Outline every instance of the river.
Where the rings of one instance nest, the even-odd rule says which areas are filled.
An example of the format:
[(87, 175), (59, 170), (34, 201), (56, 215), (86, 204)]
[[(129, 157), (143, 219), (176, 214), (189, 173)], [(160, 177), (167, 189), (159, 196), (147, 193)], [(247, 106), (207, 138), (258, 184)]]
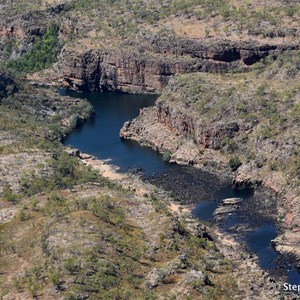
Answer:
[[(289, 283), (300, 284), (300, 275), (294, 266), (280, 262), (280, 255), (273, 249), (271, 242), (278, 234), (274, 219), (268, 217), (268, 212), (276, 206), (273, 198), (267, 194), (248, 190), (235, 190), (225, 182), (208, 173), (197, 171), (193, 168), (183, 167), (165, 162), (160, 155), (151, 149), (139, 146), (136, 142), (125, 141), (119, 138), (119, 131), (125, 122), (138, 116), (140, 109), (154, 104), (158, 95), (134, 95), (118, 93), (77, 93), (61, 89), (60, 94), (74, 97), (87, 98), (95, 108), (96, 117), (77, 128), (65, 139), (64, 143), (78, 149), (83, 152), (91, 154), (101, 159), (107, 160), (121, 172), (142, 170), (144, 178), (155, 178), (154, 183), (161, 184), (163, 188), (172, 191), (178, 179), (177, 188), (180, 187), (179, 197), (183, 194), (192, 199), (194, 203), (198, 202), (192, 212), (194, 216), (201, 220), (216, 224), (223, 230), (232, 234), (251, 251), (258, 256), (260, 266), (271, 274), (284, 272)], [(237, 197), (244, 199), (238, 210), (228, 214), (219, 220), (214, 217), (214, 212), (224, 198)], [(189, 182), (189, 184), (180, 185), (184, 182)]]

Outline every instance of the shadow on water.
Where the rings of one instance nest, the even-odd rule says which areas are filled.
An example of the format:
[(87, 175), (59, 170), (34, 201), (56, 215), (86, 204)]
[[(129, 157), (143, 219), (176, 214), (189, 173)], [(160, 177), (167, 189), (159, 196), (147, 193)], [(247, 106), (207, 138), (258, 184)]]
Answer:
[[(141, 108), (152, 106), (157, 98), (157, 95), (133, 95), (117, 93), (84, 93), (80, 94), (60, 89), (61, 95), (67, 95), (75, 97), (86, 98), (90, 101), (96, 112), (95, 118), (87, 122), (75, 130), (65, 139), (64, 144), (72, 146), (82, 151), (96, 156), (101, 159), (107, 159), (122, 172), (127, 172), (134, 169), (144, 170), (143, 174), (145, 179), (171, 192), (185, 203), (198, 203), (192, 211), (193, 215), (201, 220), (214, 222), (214, 212), (220, 205), (222, 198), (243, 198), (242, 205), (236, 212), (230, 214), (221, 222), (216, 224), (231, 234), (239, 233), (239, 237), (251, 251), (257, 254), (262, 268), (268, 270), (275, 270), (278, 266), (279, 255), (271, 245), (271, 241), (279, 234), (273, 223), (273, 219), (267, 216), (272, 213), (272, 199), (268, 202), (264, 196), (260, 197), (252, 190), (237, 190), (228, 185), (229, 181), (207, 172), (193, 168), (171, 165), (163, 161), (161, 156), (149, 148), (140, 147), (136, 142), (124, 141), (119, 138), (119, 131), (125, 122), (137, 117)], [(289, 283), (300, 284), (300, 277), (298, 271), (291, 265), (286, 273)], [(237, 228), (246, 228), (246, 230), (237, 230)], [(261, 203), (268, 203), (262, 208)], [(283, 269), (286, 270), (286, 264)]]
[(272, 269), (276, 268), (276, 259), (278, 254), (275, 252), (271, 244), (271, 240), (275, 239), (278, 234), (276, 229), (273, 224), (265, 224), (254, 231), (247, 234), (245, 238), (247, 244), (250, 250), (257, 254), (258, 256), (261, 267), (265, 269)]

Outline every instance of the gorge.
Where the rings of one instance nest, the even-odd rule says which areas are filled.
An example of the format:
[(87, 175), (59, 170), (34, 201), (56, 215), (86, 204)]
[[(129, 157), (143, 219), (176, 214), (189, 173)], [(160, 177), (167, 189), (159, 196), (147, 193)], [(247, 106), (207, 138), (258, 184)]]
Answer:
[[(167, 190), (183, 204), (188, 203), (193, 203), (192, 214), (202, 221), (209, 221), (218, 226), (223, 231), (233, 236), (247, 249), (257, 255), (260, 266), (276, 278), (280, 276), (286, 276), (287, 283), (296, 284), (300, 279), (294, 257), (283, 259), (273, 248), (273, 241), (277, 236), (281, 225), (277, 218), (277, 203), (276, 196), (248, 187), (242, 189), (234, 188), (230, 181), (230, 177), (218, 178), (215, 170), (211, 169), (212, 173), (168, 163), (163, 161), (162, 156), (146, 147), (141, 147), (137, 144), (119, 139), (119, 131), (122, 125), (126, 120), (136, 117), (139, 111), (153, 105), (155, 100), (159, 96), (151, 95), (138, 95), (106, 93), (89, 93), (77, 94), (62, 90), (60, 94), (89, 99), (95, 110), (96, 118), (87, 122), (69, 134), (64, 143), (96, 157), (105, 160), (120, 172), (137, 172), (146, 180)], [(215, 215), (218, 210), (222, 209), (222, 199), (242, 199), (242, 204), (234, 205), (229, 205), (230, 209)]]
[(284, 283), (299, 284), (300, 239), (299, 235), (300, 139), (300, 84), (300, 5), (298, 0), (214, 0), (45, 0), (2, 0), (0, 6), (0, 298), (4, 300), (33, 299), (57, 300), (144, 299), (210, 300), (247, 299), (295, 299), (298, 295), (283, 289)]

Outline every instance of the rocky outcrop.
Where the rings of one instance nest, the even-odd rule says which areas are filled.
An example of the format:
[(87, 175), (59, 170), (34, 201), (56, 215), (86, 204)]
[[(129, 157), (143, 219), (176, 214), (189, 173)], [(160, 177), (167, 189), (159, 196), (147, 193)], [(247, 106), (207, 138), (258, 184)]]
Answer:
[(156, 57), (152, 54), (148, 55), (132, 52), (126, 53), (118, 50), (96, 51), (90, 51), (79, 55), (68, 50), (62, 52), (61, 61), (63, 65), (63, 77), (67, 86), (76, 90), (98, 90), (119, 91), (137, 93), (148, 92), (152, 93), (161, 91), (168, 81), (171, 76), (181, 73), (189, 73), (204, 70), (209, 70), (217, 72), (223, 70), (227, 67), (219, 63), (212, 63), (208, 60), (204, 60), (200, 63), (196, 64), (196, 59), (187, 60), (184, 58), (178, 58), (171, 56), (160, 56)]
[(32, 11), (25, 14), (12, 17), (6, 20), (2, 19), (0, 22), (0, 38), (16, 38), (20, 42), (21, 39), (37, 36), (41, 36), (45, 31), (49, 24), (48, 18), (52, 17), (54, 19), (55, 15), (45, 11)]
[[(139, 117), (125, 123), (120, 133), (121, 138), (135, 140), (143, 145), (151, 147), (161, 153), (167, 153), (170, 160), (178, 163), (194, 165), (217, 172), (232, 174), (233, 184), (239, 187), (257, 186), (261, 185), (274, 192), (278, 200), (278, 213), (276, 217), (280, 222), (283, 232), (277, 240), (276, 248), (282, 252), (290, 252), (299, 254), (300, 245), (299, 232), (300, 221), (298, 212), (299, 202), (299, 145), (299, 131), (298, 96), (295, 92), (287, 102), (284, 97), (276, 98), (276, 89), (283, 89), (287, 94), (294, 84), (298, 84), (299, 66), (299, 59), (292, 56), (284, 55), (270, 66), (257, 79), (257, 73), (250, 72), (231, 76), (221, 76), (210, 74), (181, 75), (171, 80), (161, 96), (156, 102), (156, 106), (141, 110)], [(261, 92), (261, 80), (269, 80), (272, 75), (272, 88), (263, 87), (265, 92)], [(285, 65), (281, 62), (289, 62), (290, 58), (294, 63)], [(285, 116), (284, 122), (279, 122), (280, 116)], [(265, 107), (268, 102), (272, 111)], [(173, 186), (175, 181), (170, 181)]]
[[(190, 141), (190, 152), (185, 160), (189, 162), (189, 164), (194, 164), (199, 162), (199, 158), (198, 156), (200, 148), (205, 148), (213, 150), (220, 150), (224, 145), (223, 140), (226, 138), (233, 138), (237, 132), (239, 132), (241, 126), (237, 121), (225, 122), (219, 122), (212, 124), (206, 124), (200, 119), (188, 113), (180, 107), (170, 106), (166, 102), (158, 100), (155, 107), (142, 109), (139, 116), (143, 116), (143, 121), (136, 119), (126, 122), (120, 132), (120, 136), (125, 139), (132, 139), (140, 142), (142, 140), (149, 141), (152, 147), (158, 151), (162, 152), (167, 151), (175, 152), (181, 147), (177, 146), (179, 142), (173, 143), (173, 146), (168, 145), (167, 139), (160, 139), (158, 135), (156, 138), (150, 137), (152, 131), (150, 127), (146, 128), (141, 124), (149, 124), (152, 117), (155, 121), (152, 120), (152, 124), (159, 124), (159, 127), (163, 129), (157, 131), (161, 133), (166, 130), (171, 132), (173, 136), (182, 137)], [(145, 123), (144, 122), (145, 118), (150, 119)], [(195, 152), (195, 156), (190, 154)], [(166, 133), (167, 137), (170, 134)], [(191, 150), (195, 148), (195, 151)]]
[(37, 39), (41, 38), (52, 25), (56, 24), (60, 26), (59, 37), (62, 42), (71, 35), (75, 30), (71, 19), (66, 17), (62, 17), (58, 14), (64, 9), (64, 4), (53, 6), (46, 10), (31, 11), (11, 17), (7, 16), (4, 12), (2, 16), (0, 9), (0, 60), (6, 61), (10, 59), (14, 59), (28, 52)]
[[(164, 125), (175, 133), (180, 136), (187, 136), (193, 140), (196, 144), (204, 147), (216, 150), (222, 148), (222, 139), (225, 137), (232, 138), (236, 132), (238, 132), (240, 128), (239, 122), (232, 122), (228, 123), (220, 122), (216, 124), (207, 126), (202, 124), (202, 121), (188, 114), (183, 110), (177, 108), (171, 107), (163, 101), (158, 101), (156, 107), (157, 121)], [(121, 136), (123, 133), (121, 131)]]
[[(64, 85), (74, 90), (85, 91), (105, 90), (138, 93), (144, 92), (153, 93), (160, 93), (172, 76), (183, 73), (204, 72), (211, 72), (218, 73), (230, 70), (244, 70), (258, 61), (270, 55), (276, 55), (288, 50), (299, 50), (299, 43), (295, 40), (287, 42), (280, 40), (253, 40), (251, 37), (238, 41), (230, 36), (222, 36), (218, 38), (196, 38), (177, 36), (171, 27), (168, 32), (161, 24), (156, 26), (162, 30), (148, 30), (141, 26), (136, 36), (126, 35), (121, 38), (107, 33), (102, 37), (103, 32), (98, 36), (101, 30), (90, 15), (86, 19), (78, 20), (75, 7), (71, 5), (69, 0), (62, 0), (40, 10), (32, 11), (28, 9), (18, 15), (0, 11), (0, 59), (4, 61), (15, 58), (29, 51), (37, 38), (42, 36), (53, 22), (60, 26), (59, 37), (61, 43), (70, 42), (63, 50), (60, 57), (60, 65), (62, 70), (58, 72), (53, 67), (51, 77), (40, 75), (40, 82), (53, 85)], [(115, 27), (110, 20), (103, 18), (103, 23), (111, 27)], [(128, 14), (132, 13), (131, 8)]]
[(22, 28), (18, 27), (19, 28), (15, 28), (15, 26), (10, 26), (2, 24), (1, 26), (0, 24), (0, 37), (10, 38), (11, 37), (17, 37), (19, 38), (24, 36), (25, 34)]
[(66, 86), (76, 90), (104, 90), (130, 92), (136, 93), (145, 92), (160, 92), (172, 76), (181, 73), (206, 72), (224, 72), (231, 69), (243, 70), (263, 58), (269, 55), (276, 55), (288, 49), (294, 50), (299, 49), (299, 45), (262, 45), (251, 43), (237, 43), (225, 41), (209, 41), (189, 39), (182, 39), (174, 41), (162, 41), (158, 38), (147, 39), (135, 47), (131, 47), (126, 50), (91, 50), (81, 53), (77, 53), (70, 49), (64, 49), (60, 59), (63, 71), (63, 76)]
[(64, 23), (64, 19), (61, 20), (59, 15), (64, 9), (69, 0), (65, 0), (64, 3), (59, 4), (55, 5), (43, 10), (29, 10), (22, 13), (11, 16), (11, 14), (7, 12), (5, 8), (0, 13), (0, 38), (16, 38), (18, 39), (31, 36), (41, 36), (50, 25), (54, 23)]
[(148, 51), (163, 54), (172, 54), (178, 56), (189, 56), (193, 58), (208, 60), (212, 60), (216, 62), (221, 62), (228, 63), (236, 61), (240, 61), (246, 65), (250, 65), (269, 55), (289, 50), (294, 50), (299, 49), (299, 44), (261, 44), (252, 41), (244, 42), (236, 42), (228, 40), (205, 39), (207, 40), (199, 39), (168, 37), (161, 38), (157, 35), (153, 36), (144, 36), (139, 47), (139, 51)]

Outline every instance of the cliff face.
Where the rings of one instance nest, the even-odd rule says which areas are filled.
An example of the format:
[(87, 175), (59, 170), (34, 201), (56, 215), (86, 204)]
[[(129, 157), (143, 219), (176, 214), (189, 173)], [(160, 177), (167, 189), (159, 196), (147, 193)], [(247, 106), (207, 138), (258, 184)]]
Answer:
[(176, 135), (183, 136), (187, 136), (191, 138), (198, 145), (203, 147), (212, 149), (217, 150), (222, 148), (222, 140), (226, 137), (233, 138), (235, 133), (239, 131), (240, 126), (237, 122), (233, 122), (227, 123), (219, 122), (215, 124), (206, 126), (201, 123), (201, 120), (192, 117), (182, 110), (178, 110), (171, 107), (166, 103), (162, 101), (157, 103), (156, 113), (157, 121), (165, 126), (169, 129), (173, 131)]
[[(233, 139), (235, 135), (241, 131), (242, 125), (237, 121), (222, 121), (207, 123), (193, 115), (185, 107), (178, 107), (169, 102), (158, 99), (155, 107), (142, 109), (138, 118), (131, 121), (126, 122), (120, 132), (120, 136), (125, 139), (131, 139), (152, 147), (157, 151), (162, 153), (167, 152), (173, 153), (172, 160), (184, 164), (188, 163), (192, 165), (201, 163), (204, 160), (202, 151), (207, 150), (209, 154), (213, 153), (217, 150), (224, 148), (224, 140), (229, 139)], [(227, 162), (221, 157), (214, 157), (214, 160), (224, 168)], [(209, 156), (204, 158), (209, 160)]]
[(250, 65), (269, 55), (276, 55), (289, 49), (299, 49), (299, 45), (257, 45), (249, 43), (236, 44), (229, 42), (223, 42), (213, 41), (209, 43), (197, 40), (185, 39), (177, 41), (174, 47), (155, 39), (146, 42), (137, 49), (129, 49), (128, 51), (116, 50), (91, 50), (79, 54), (69, 49), (65, 49), (62, 53), (60, 61), (62, 65), (63, 78), (66, 86), (76, 90), (104, 90), (130, 92), (138, 93), (145, 92), (160, 92), (172, 76), (183, 73), (204, 72), (211, 72), (216, 73), (225, 72), (229, 70), (245, 70)]
[(126, 123), (120, 133), (122, 138), (135, 140), (144, 145), (150, 146), (161, 153), (168, 152), (171, 160), (181, 163), (195, 165), (216, 171), (232, 173), (233, 183), (239, 186), (261, 184), (272, 190), (278, 195), (279, 203), (279, 219), (283, 221), (282, 225), (285, 230), (284, 234), (279, 238), (277, 247), (281, 251), (288, 251), (295, 252), (300, 255), (299, 248), (300, 240), (297, 234), (300, 221), (298, 214), (298, 207), (300, 191), (299, 138), (299, 120), (300, 116), (299, 107), (299, 55), (290, 54), (283, 56), (276, 61), (267, 65), (263, 71), (259, 70), (245, 73), (222, 76), (210, 74), (190, 74), (178, 76), (171, 80), (154, 107), (143, 109), (139, 117)]
[[(295, 154), (299, 148), (299, 128), (296, 124), (291, 128), (289, 133), (280, 134), (276, 137), (269, 138), (257, 136), (264, 126), (257, 120), (246, 122), (233, 118), (226, 119), (222, 122), (211, 119), (211, 123), (196, 116), (188, 108), (178, 107), (171, 102), (158, 100), (155, 107), (146, 108), (141, 111), (139, 117), (131, 121), (126, 122), (120, 132), (122, 138), (136, 141), (144, 146), (148, 146), (163, 154), (168, 152), (171, 157), (171, 161), (203, 168), (212, 172), (231, 173), (233, 185), (240, 187), (263, 186), (275, 193), (278, 199), (279, 220), (283, 230), (282, 234), (276, 238), (274, 244), (279, 252), (296, 254), (300, 258), (300, 246), (299, 231), (300, 219), (298, 215), (300, 167)], [(230, 160), (235, 157), (239, 158), (234, 165), (230, 166)]]
[[(276, 55), (286, 51), (299, 49), (299, 39), (298, 12), (300, 8), (296, 2), (280, 3), (265, 0), (252, 5), (243, 0), (238, 8), (230, 2), (222, 1), (206, 5), (190, 0), (184, 1), (180, 6), (170, 1), (149, 0), (140, 7), (133, 1), (122, 2), (118, 1), (110, 2), (99, 0), (98, 5), (81, 0), (56, 0), (46, 4), (37, 0), (27, 1), (15, 0), (17, 1), (4, 1), (0, 10), (0, 60), (6, 61), (17, 58), (29, 52), (32, 46), (47, 30), (53, 23), (58, 24), (60, 45), (65, 44), (59, 60), (59, 66), (30, 78), (34, 81), (46, 84), (63, 84), (75, 90), (112, 90), (128, 92), (161, 92), (171, 77), (177, 74), (200, 72), (209, 72), (218, 73), (235, 70), (241, 71), (247, 69), (256, 62), (266, 57)], [(42, 53), (43, 61), (47, 61), (47, 53)], [(270, 10), (265, 11), (266, 4)], [(280, 23), (276, 20), (281, 16)]]

